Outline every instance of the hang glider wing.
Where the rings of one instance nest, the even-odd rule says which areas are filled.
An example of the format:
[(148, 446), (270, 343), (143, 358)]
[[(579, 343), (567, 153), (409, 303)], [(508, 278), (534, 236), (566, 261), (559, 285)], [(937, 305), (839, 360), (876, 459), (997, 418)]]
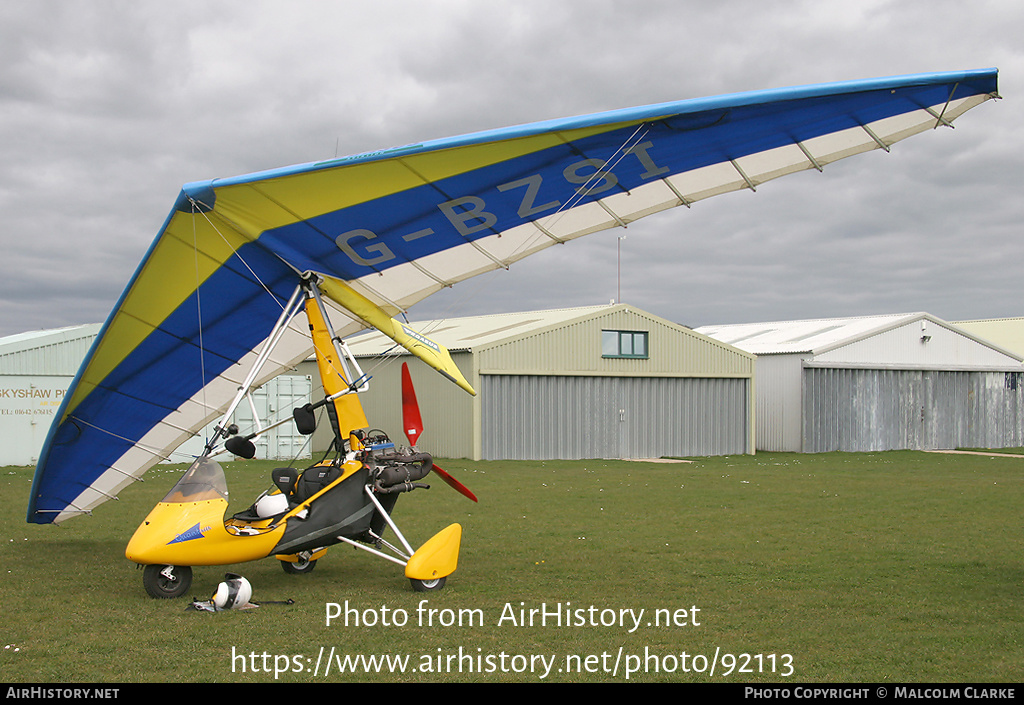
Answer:
[[(972, 107), (998, 95), (996, 69), (809, 86), (683, 101), (497, 130), (243, 176), (186, 184), (173, 210), (92, 347), (56, 418), (38, 464), (28, 511), (29, 522), (48, 523), (86, 512), (113, 496), (214, 418), (236, 391), (295, 286), (298, 271), (334, 279), (365, 304), (372, 317), (337, 306), (336, 332), (343, 336), (392, 317), (436, 291), (487, 271), (505, 267), (543, 248), (667, 209), (738, 189), (753, 189), (765, 181), (874, 149), (951, 122)], [(311, 352), (307, 332), (296, 322), (278, 347), (258, 384), (303, 359)], [(403, 344), (417, 349), (415, 331), (391, 331), (409, 336)]]

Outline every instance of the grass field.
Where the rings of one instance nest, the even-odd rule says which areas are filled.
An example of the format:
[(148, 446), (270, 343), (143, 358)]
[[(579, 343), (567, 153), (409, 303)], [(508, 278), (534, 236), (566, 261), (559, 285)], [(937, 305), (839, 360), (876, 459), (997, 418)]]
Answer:
[[(741, 682), (1021, 682), (1024, 678), (1024, 501), (1024, 458), (893, 452), (864, 454), (766, 454), (700, 459), (684, 464), (607, 461), (492, 462), (438, 461), (481, 498), (475, 505), (441, 484), (401, 498), (394, 515), (414, 547), (454, 520), (465, 527), (459, 568), (440, 593), (413, 593), (400, 567), (348, 547), (334, 547), (310, 575), (287, 576), (273, 559), (225, 568), (196, 568), (192, 595), (207, 600), (229, 569), (250, 580), (256, 603), (292, 599), (294, 603), (212, 614), (185, 610), (191, 600), (150, 600), (142, 588), (141, 574), (122, 554), (133, 529), (176, 480), (180, 470), (158, 469), (89, 516), (56, 527), (29, 525), (23, 519), (33, 471), (28, 468), (0, 468), (0, 602), (3, 610), (0, 679), (5, 682), (535, 682), (712, 681)], [(226, 463), (233, 509), (243, 509), (268, 483), (271, 462)], [(520, 616), (543, 607), (573, 619), (523, 625)], [(342, 656), (391, 655), (392, 662), (350, 662), (357, 671), (340, 674)], [(325, 619), (330, 605), (347, 606), (350, 618)]]

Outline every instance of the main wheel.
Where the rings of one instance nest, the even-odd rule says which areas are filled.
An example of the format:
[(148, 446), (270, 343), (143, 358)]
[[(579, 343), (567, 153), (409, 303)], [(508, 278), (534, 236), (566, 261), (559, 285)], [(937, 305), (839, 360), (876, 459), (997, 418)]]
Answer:
[(281, 565), (284, 572), (291, 574), (306, 574), (312, 572), (316, 564), (316, 560), (311, 560), (300, 556), (298, 561), (294, 562), (285, 561), (281, 561)]
[(446, 581), (445, 577), (436, 578), (428, 580), (410, 579), (413, 590), (417, 592), (421, 592), (436, 591), (442, 589)]
[(159, 599), (171, 599), (180, 597), (188, 591), (192, 583), (192, 569), (188, 566), (160, 565), (148, 565), (144, 567), (143, 583), (147, 592), (151, 597)]

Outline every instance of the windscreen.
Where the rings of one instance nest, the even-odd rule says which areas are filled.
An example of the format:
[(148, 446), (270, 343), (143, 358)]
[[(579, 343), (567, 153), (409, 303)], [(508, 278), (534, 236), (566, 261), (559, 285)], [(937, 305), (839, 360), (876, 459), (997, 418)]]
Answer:
[(175, 503), (205, 501), (220, 498), (228, 501), (228, 493), (225, 475), (220, 465), (209, 457), (201, 457), (195, 461), (162, 501), (166, 503)]

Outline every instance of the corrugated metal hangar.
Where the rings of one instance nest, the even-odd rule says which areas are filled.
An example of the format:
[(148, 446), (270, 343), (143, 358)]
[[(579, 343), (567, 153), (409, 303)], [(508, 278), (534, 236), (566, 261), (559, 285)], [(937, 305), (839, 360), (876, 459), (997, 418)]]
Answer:
[[(370, 422), (401, 443), (400, 362), (409, 361), (426, 427), (420, 444), (438, 456), (486, 459), (626, 458), (736, 454), (757, 450), (810, 452), (973, 447), (1014, 447), (1024, 445), (1024, 350), (1016, 346), (1024, 318), (949, 323), (925, 313), (702, 327), (694, 331), (623, 304), (449, 319), (411, 324), (420, 332), (450, 349), (457, 365), (479, 394), (473, 398), (375, 331), (350, 339), (348, 343), (371, 380), (369, 391), (361, 395)], [(8, 336), (0, 344), (0, 465), (34, 464), (61, 398), (101, 326), (97, 324)], [(260, 417), (278, 416), (318, 395), (315, 363), (309, 362), (260, 389), (253, 402)], [(258, 443), (260, 457), (289, 457), (325, 451), (331, 437), (326, 423), (316, 431), (311, 445), (288, 423)], [(235, 420), (248, 428), (248, 407)], [(185, 445), (182, 457), (199, 450)]]
[(100, 327), (98, 323), (50, 330), (32, 331), (0, 338), (0, 439), (0, 465), (26, 465), (35, 463), (57, 409)]
[[(0, 338), (0, 466), (36, 464), (57, 409), (100, 329), (100, 323), (28, 332)], [(292, 407), (304, 404), (309, 398), (311, 380), (304, 376), (283, 375), (271, 381), (253, 395), (253, 406), (242, 405), (233, 418), (243, 429), (252, 426), (253, 409), (264, 419), (282, 413), (289, 415)], [(300, 434), (292, 423), (265, 432), (256, 442), (258, 458), (278, 458), (309, 457), (308, 439)], [(204, 443), (200, 436), (180, 447), (170, 460), (174, 462), (185, 462), (202, 451)]]
[(553, 459), (694, 456), (752, 453), (754, 449), (752, 405), (754, 356), (627, 305), (621, 304), (410, 323), (420, 333), (449, 348), (457, 365), (478, 392), (474, 398), (414, 358), (396, 353), (390, 340), (375, 332), (349, 339), (349, 346), (371, 378), (369, 393), (361, 394), (368, 418), (396, 441), (406, 442), (401, 427), (400, 378), (401, 362), (408, 360), (426, 427), (419, 444), (439, 457), (464, 457), (474, 459)]
[(961, 447), (1012, 447), (1024, 445), (1024, 367), (1019, 356), (926, 313), (699, 327), (697, 331), (757, 354), (757, 449), (769, 451), (867, 451), (901, 449), (947, 449)]

